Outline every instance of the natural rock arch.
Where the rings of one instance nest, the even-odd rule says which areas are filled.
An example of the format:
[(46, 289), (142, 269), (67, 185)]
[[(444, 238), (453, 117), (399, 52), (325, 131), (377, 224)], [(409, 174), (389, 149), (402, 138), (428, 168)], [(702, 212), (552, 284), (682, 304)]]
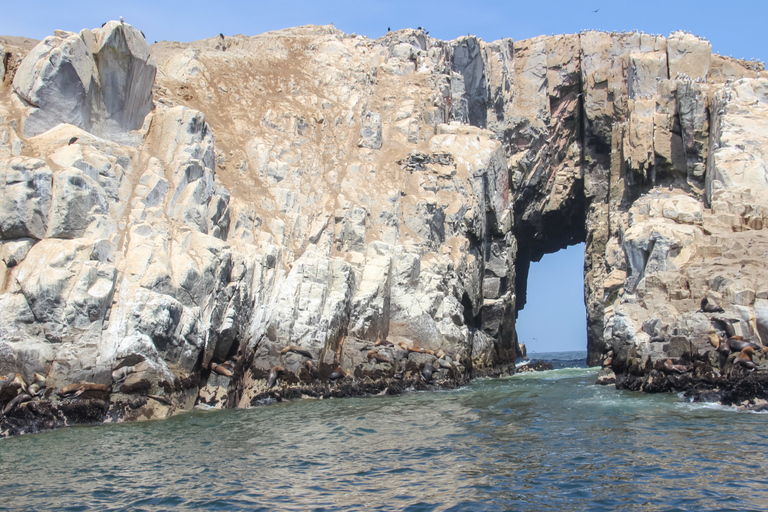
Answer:
[[(731, 373), (734, 360), (714, 361), (717, 329), (698, 307), (704, 295), (721, 303), (744, 336), (760, 339), (768, 332), (768, 293), (761, 284), (766, 203), (763, 121), (768, 92), (761, 65), (714, 56), (708, 42), (681, 31), (665, 37), (597, 32), (488, 43), (469, 36), (448, 42), (431, 39), (421, 30), (400, 30), (373, 41), (326, 27), (307, 26), (250, 37), (214, 38), (187, 44), (162, 42), (149, 48), (133, 27), (113, 21), (101, 29), (51, 38), (11, 67), (16, 99), (4, 103), (0, 137), (2, 267), (0, 371), (16, 371), (26, 379), (43, 371), (52, 387), (82, 380), (116, 385), (115, 415), (161, 416), (191, 407), (197, 397), (216, 406), (245, 406), (276, 393), (266, 387), (275, 366), (288, 394), (329, 393), (329, 377), (349, 383), (346, 393), (398, 392), (408, 386), (458, 385), (473, 376), (512, 373), (518, 350), (514, 318), (524, 303), (528, 266), (543, 254), (584, 240), (588, 363), (613, 368), (618, 386), (658, 390), (671, 386), (656, 367), (671, 356)], [(89, 69), (94, 87), (65, 116), (56, 104), (28, 100), (68, 91), (73, 69)], [(108, 80), (94, 41), (111, 41), (126, 74)], [(38, 60), (76, 46), (42, 82), (33, 79)], [(126, 404), (138, 391), (166, 394), (171, 406)], [(111, 375), (128, 362), (141, 361), (123, 388)], [(131, 110), (116, 117), (90, 93)], [(231, 369), (210, 373), (235, 354)]]

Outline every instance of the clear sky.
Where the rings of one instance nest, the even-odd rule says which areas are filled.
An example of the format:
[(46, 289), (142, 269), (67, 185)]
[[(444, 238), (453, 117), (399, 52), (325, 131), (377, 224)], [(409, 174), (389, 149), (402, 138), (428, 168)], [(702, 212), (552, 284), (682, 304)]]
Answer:
[[(714, 52), (741, 58), (767, 60), (766, 25), (768, 21), (768, 0), (654, 0), (632, 1), (576, 0), (460, 0), (347, 0), (331, 1), (313, 0), (271, 1), (197, 0), (171, 1), (40, 0), (33, 2), (6, 0), (0, 13), (0, 34), (41, 39), (59, 29), (74, 31), (97, 27), (109, 20), (121, 17), (143, 31), (149, 42), (164, 40), (190, 41), (216, 36), (220, 33), (253, 35), (272, 30), (307, 24), (333, 24), (342, 31), (378, 38), (391, 29), (423, 26), (434, 37), (448, 40), (470, 33), (488, 41), (506, 37), (517, 40), (543, 35), (578, 32), (587, 29), (614, 31), (640, 30), (649, 33), (666, 35), (681, 29), (706, 38), (712, 43)], [(520, 339), (528, 344), (529, 350), (584, 350), (586, 346), (585, 319), (582, 288), (583, 244), (545, 257), (531, 266), (526, 307), (520, 314), (518, 328)]]
[(765, 41), (765, 28), (768, 17), (768, 0), (651, 0), (635, 1), (575, 0), (474, 0), (395, 0), (345, 0), (331, 1), (315, 0), (269, 1), (199, 0), (169, 1), (39, 0), (31, 3), (21, 0), (6, 0), (0, 13), (0, 34), (24, 36), (40, 40), (57, 29), (76, 31), (99, 26), (106, 21), (123, 17), (146, 34), (148, 41), (170, 40), (187, 41), (216, 36), (220, 33), (253, 35), (271, 30), (306, 24), (333, 24), (344, 31), (374, 38), (384, 35), (387, 29), (424, 26), (434, 38), (451, 39), (470, 33), (489, 41), (505, 37), (519, 39), (555, 33), (573, 33), (585, 29), (598, 29), (610, 31), (638, 30), (666, 35), (675, 30), (683, 29), (709, 39), (717, 53), (745, 58), (768, 59), (768, 45)]
[(551, 352), (581, 350), (586, 350), (586, 315), (583, 290), (584, 242), (544, 256), (541, 261), (531, 263), (528, 279), (526, 303), (524, 309), (520, 311), (516, 328), (520, 342), (525, 343), (528, 352)]

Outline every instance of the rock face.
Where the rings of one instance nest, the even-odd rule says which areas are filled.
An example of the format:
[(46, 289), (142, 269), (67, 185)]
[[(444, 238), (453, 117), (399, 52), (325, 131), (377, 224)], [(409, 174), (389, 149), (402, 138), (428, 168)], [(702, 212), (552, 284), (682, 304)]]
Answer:
[[(26, 406), (14, 404), (0, 425), (7, 434), (75, 421), (62, 411), (88, 392), (82, 383), (107, 385), (111, 392), (88, 399), (78, 414), (94, 422), (160, 417), (203, 403), (216, 407), (250, 406), (264, 399), (373, 393), (458, 385), (473, 376), (509, 373), (520, 350), (515, 333), (515, 314), (523, 307), (529, 262), (569, 244), (586, 241), (585, 276), (589, 362), (613, 371), (617, 385), (652, 390), (716, 382), (741, 369), (711, 344), (723, 326), (698, 308), (705, 295), (722, 306), (743, 336), (762, 341), (768, 334), (768, 291), (760, 289), (766, 208), (765, 127), (768, 85), (758, 65), (715, 56), (707, 42), (683, 32), (664, 37), (596, 32), (485, 43), (471, 36), (448, 42), (431, 39), (423, 31), (403, 30), (374, 41), (313, 25), (250, 37), (215, 38), (188, 44), (162, 43), (150, 47), (132, 26), (112, 21), (100, 29), (58, 34), (41, 42), (10, 70), (0, 94), (1, 267), (0, 376), (0, 406), (34, 381), (50, 400), (36, 425)], [(670, 377), (663, 363), (670, 357), (697, 369)]]
[(22, 133), (26, 137), (38, 135), (61, 123), (74, 125), (96, 135), (126, 143), (132, 142), (131, 131), (140, 128), (146, 115), (152, 108), (152, 90), (156, 69), (150, 57), (149, 48), (142, 34), (132, 26), (113, 21), (98, 29), (82, 31), (78, 34), (60, 31), (44, 40), (33, 49), (16, 72), (13, 82), (14, 91), (30, 107), (25, 116)]

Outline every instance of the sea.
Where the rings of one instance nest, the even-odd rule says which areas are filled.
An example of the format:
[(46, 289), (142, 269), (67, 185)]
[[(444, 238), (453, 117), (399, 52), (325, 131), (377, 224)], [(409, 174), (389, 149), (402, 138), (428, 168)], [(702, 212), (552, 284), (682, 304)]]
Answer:
[(474, 380), (467, 386), (450, 391), (412, 392), (397, 396), (292, 401), (238, 410), (195, 410), (166, 420), (69, 428), (0, 440), (0, 510), (125, 511), (194, 510), (296, 510), (307, 511), (369, 510), (442, 511), (579, 510), (768, 510), (767, 416), (712, 404), (691, 403), (676, 394), (644, 394), (595, 385), (597, 369), (585, 367), (586, 352), (531, 354), (531, 359), (551, 362), (555, 369), (503, 378)]

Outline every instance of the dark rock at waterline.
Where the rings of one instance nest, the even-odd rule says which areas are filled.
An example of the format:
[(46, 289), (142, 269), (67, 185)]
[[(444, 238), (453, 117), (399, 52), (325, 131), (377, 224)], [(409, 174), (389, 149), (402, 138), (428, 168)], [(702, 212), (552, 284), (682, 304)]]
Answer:
[(69, 425), (102, 423), (106, 419), (109, 406), (109, 402), (99, 399), (76, 399), (60, 401), (55, 403), (46, 401), (32, 401), (15, 408), (6, 415), (0, 419), (0, 437), (32, 433), (58, 428)]
[(734, 405), (744, 403), (742, 402), (758, 399), (768, 399), (768, 372), (762, 371), (756, 371), (750, 373), (740, 380), (729, 385), (723, 393), (721, 401), (724, 405)]
[(707, 402), (709, 403), (721, 401), (723, 392), (718, 389), (690, 389), (685, 392), (683, 396), (693, 402)]

